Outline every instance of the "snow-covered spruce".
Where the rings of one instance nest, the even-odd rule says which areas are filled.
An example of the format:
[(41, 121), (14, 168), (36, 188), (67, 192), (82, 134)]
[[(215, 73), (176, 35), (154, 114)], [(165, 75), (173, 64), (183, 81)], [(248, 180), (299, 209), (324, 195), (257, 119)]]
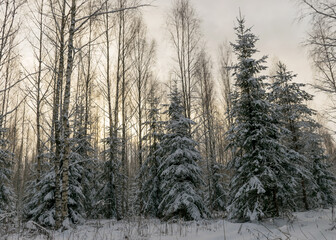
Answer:
[[(39, 182), (34, 178), (28, 185), (29, 192), (25, 198), (26, 205), (25, 210), (25, 215), (28, 220), (32, 220), (43, 226), (50, 227), (55, 227), (55, 173), (53, 165), (46, 162), (43, 164), (44, 171)], [(83, 190), (80, 182), (86, 180), (81, 178), (86, 175), (82, 174), (83, 169), (78, 162), (78, 155), (71, 152), (71, 159), (69, 171), (69, 197), (68, 201), (69, 219), (72, 223), (80, 223), (84, 218), (84, 214), (85, 212), (83, 206), (84, 196), (82, 192)]]
[(296, 180), (290, 174), (288, 167), (293, 168), (292, 164), (289, 160), (287, 149), (280, 142), (280, 130), (275, 117), (275, 107), (268, 101), (264, 82), (267, 76), (259, 75), (261, 71), (267, 69), (264, 65), (266, 57), (257, 60), (252, 57), (257, 52), (255, 45), (258, 39), (251, 31), (251, 29), (245, 27), (245, 20), (241, 18), (237, 20), (239, 25), (235, 28), (237, 37), (236, 43), (232, 44), (234, 51), (237, 56), (238, 61), (234, 68), (235, 86), (235, 90), (232, 97), (232, 109), (231, 116), (234, 120), (232, 127), (227, 134), (228, 146), (234, 154), (229, 166), (233, 173), (230, 185), (228, 204), (228, 218), (240, 221), (259, 220), (265, 217), (277, 216), (280, 213), (286, 210), (291, 210), (292, 201), (295, 190)]
[(160, 110), (159, 106), (160, 102), (160, 99), (157, 95), (157, 86), (153, 84), (150, 89), (148, 99), (149, 110), (148, 111), (148, 119), (146, 123), (148, 126), (148, 133), (143, 138), (148, 141), (149, 145), (149, 149), (148, 154), (142, 166), (141, 166), (138, 178), (138, 181), (140, 181), (140, 190), (137, 192), (138, 206), (140, 214), (144, 214), (146, 216), (158, 217), (158, 207), (161, 199), (160, 194), (160, 184), (159, 167), (161, 163), (160, 150), (161, 149), (160, 142), (161, 138), (162, 140), (163, 131), (162, 127), (163, 123), (160, 119)]
[(201, 170), (197, 163), (201, 161), (201, 154), (195, 149), (196, 143), (191, 137), (189, 131), (189, 126), (194, 123), (183, 115), (184, 111), (181, 102), (181, 98), (176, 85), (170, 92), (170, 105), (168, 111), (169, 119), (166, 128), (167, 132), (164, 136), (160, 144), (162, 153), (162, 162), (159, 168), (161, 181), (160, 185), (161, 197), (162, 199), (159, 205), (159, 212), (161, 217), (165, 220), (172, 219), (197, 220), (208, 217), (208, 211), (202, 198), (200, 193), (200, 189), (203, 182), (201, 174)]
[(70, 155), (69, 179), (68, 204), (68, 212), (69, 216), (68, 216), (72, 223), (76, 223), (75, 224), (83, 222), (85, 216), (84, 205), (85, 197), (83, 193), (83, 188), (82, 183), (88, 181), (84, 179), (87, 176), (83, 167), (82, 164), (83, 159), (82, 156), (75, 152), (71, 152)]
[[(68, 208), (70, 222), (74, 224), (82, 223), (88, 211), (84, 211), (91, 208), (85, 204), (91, 204), (90, 195), (84, 196), (83, 190), (89, 188), (90, 183), (92, 187), (95, 182), (93, 181), (90, 167), (89, 167), (92, 160), (87, 153), (91, 151), (87, 141), (76, 132), (75, 137), (71, 141), (71, 147), (69, 173)], [(48, 156), (51, 160), (49, 163), (48, 158), (44, 158), (42, 170), (42, 175), (40, 180), (38, 180), (33, 168), (31, 174), (31, 180), (28, 185), (28, 190), (25, 199), (25, 215), (26, 219), (34, 221), (43, 226), (54, 228), (56, 222), (55, 209), (55, 190), (56, 178), (54, 164), (50, 163), (54, 161), (54, 155), (52, 154)]]
[(26, 219), (34, 221), (43, 226), (50, 227), (55, 227), (55, 172), (52, 164), (46, 161), (42, 165), (42, 174), (40, 180), (37, 179), (37, 176), (34, 165), (31, 171), (31, 178), (32, 180), (28, 182), (26, 197), (25, 195), (24, 202), (25, 207), (24, 210)]
[(92, 218), (97, 216), (95, 203), (96, 201), (96, 195), (98, 180), (94, 175), (99, 173), (95, 165), (98, 160), (95, 151), (91, 143), (91, 136), (86, 129), (85, 124), (85, 112), (84, 107), (81, 103), (76, 106), (76, 115), (73, 128), (74, 136), (71, 140), (70, 166), (69, 171), (70, 174), (69, 179), (69, 204), (68, 202), (70, 219), (75, 223), (79, 223), (86, 217), (90, 217)]
[[(0, 126), (0, 220), (2, 215), (3, 216), (12, 212), (14, 208), (14, 200), (15, 198), (12, 186), (10, 180), (12, 172), (12, 158), (13, 154), (7, 149), (8, 142), (6, 138), (6, 129)], [(2, 119), (3, 117), (1, 114), (0, 116), (0, 123), (2, 123)]]
[[(108, 137), (104, 139), (105, 144), (109, 147), (102, 153), (107, 157), (105, 157), (106, 161), (102, 163), (102, 167), (103, 171), (99, 179), (101, 183), (98, 190), (97, 199), (98, 200), (97, 205), (98, 214), (107, 218), (120, 218), (120, 210), (118, 204), (120, 196), (118, 196), (118, 184), (121, 178), (120, 167), (120, 161), (118, 157), (118, 147), (120, 144), (119, 139), (113, 136), (112, 138)], [(108, 131), (114, 131), (112, 129)]]
[(223, 212), (225, 209), (226, 205), (227, 189), (224, 183), (223, 184), (225, 178), (228, 177), (223, 174), (224, 165), (216, 161), (214, 161), (210, 163), (210, 167), (211, 171), (209, 174), (211, 174), (211, 180), (212, 184), (211, 187), (208, 201), (213, 204), (209, 207), (213, 211)]
[(305, 137), (307, 140), (306, 149), (305, 153), (307, 158), (309, 158), (309, 165), (311, 169), (314, 181), (316, 182), (317, 188), (313, 188), (308, 183), (307, 188), (308, 203), (310, 203), (309, 208), (317, 208), (322, 207), (326, 208), (332, 206), (336, 203), (335, 195), (336, 189), (336, 180), (335, 176), (331, 173), (330, 169), (330, 165), (326, 163), (328, 156), (325, 155), (325, 151), (322, 146), (322, 140), (320, 135), (317, 130), (321, 127), (318, 123), (316, 126), (312, 126), (310, 130), (308, 129)]
[(306, 84), (291, 82), (297, 76), (286, 69), (286, 67), (283, 63), (279, 62), (277, 66), (277, 72), (272, 78), (272, 83), (270, 86), (269, 100), (277, 105), (277, 118), (285, 131), (282, 138), (282, 142), (291, 150), (291, 156), (292, 162), (296, 165), (292, 172), (296, 177), (300, 183), (297, 188), (298, 194), (297, 208), (307, 210), (312, 207), (327, 206), (334, 202), (333, 190), (335, 186), (335, 179), (328, 169), (327, 165), (324, 163), (327, 157), (322, 146), (322, 139), (318, 132), (322, 126), (313, 118), (317, 113), (307, 106), (307, 102), (312, 100), (313, 96), (303, 90)]

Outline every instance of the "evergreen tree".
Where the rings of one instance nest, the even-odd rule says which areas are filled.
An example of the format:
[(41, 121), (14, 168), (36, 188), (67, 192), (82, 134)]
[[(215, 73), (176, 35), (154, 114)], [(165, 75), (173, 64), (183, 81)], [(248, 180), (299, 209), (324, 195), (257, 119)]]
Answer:
[(158, 217), (158, 207), (161, 199), (160, 194), (160, 184), (159, 167), (161, 162), (160, 153), (160, 141), (162, 137), (162, 126), (163, 122), (160, 121), (160, 107), (159, 109), (160, 99), (156, 94), (157, 89), (156, 85), (152, 85), (149, 92), (148, 100), (149, 110), (148, 115), (148, 119), (146, 123), (149, 127), (148, 133), (143, 138), (149, 142), (149, 151), (147, 156), (143, 164), (140, 169), (138, 179), (140, 182), (140, 190), (138, 193), (138, 198), (139, 202), (140, 212), (146, 215)]
[(257, 60), (252, 57), (257, 51), (255, 44), (258, 39), (251, 31), (251, 29), (245, 27), (245, 19), (239, 18), (236, 29), (237, 41), (232, 46), (239, 62), (234, 66), (235, 90), (233, 94), (231, 116), (234, 121), (232, 126), (228, 133), (229, 148), (233, 151), (232, 159), (229, 164), (229, 169), (231, 169), (233, 174), (230, 184), (228, 207), (229, 218), (241, 221), (255, 220), (259, 220), (264, 217), (269, 217), (278, 215), (280, 211), (287, 209), (291, 210), (293, 204), (292, 199), (296, 182), (294, 178), (290, 175), (289, 167), (294, 167), (289, 161), (288, 152), (284, 146), (279, 142), (280, 134), (280, 129), (275, 118), (275, 106), (268, 101), (264, 81), (267, 78), (259, 73), (266, 68), (264, 65), (266, 57)]
[(297, 190), (299, 194), (298, 195), (302, 200), (302, 204), (297, 204), (300, 209), (304, 208), (307, 210), (311, 207), (321, 205), (329, 204), (333, 201), (332, 193), (334, 184), (332, 182), (332, 174), (327, 170), (327, 166), (324, 163), (326, 157), (321, 145), (321, 138), (317, 130), (321, 127), (314, 119), (316, 112), (307, 106), (307, 102), (312, 100), (313, 96), (302, 89), (306, 85), (293, 82), (292, 81), (296, 75), (286, 69), (286, 66), (279, 61), (276, 75), (272, 77), (273, 81), (270, 86), (269, 100), (278, 105), (277, 112), (277, 118), (282, 126), (286, 131), (282, 138), (282, 143), (292, 150), (291, 153), (292, 162), (296, 163), (296, 167), (293, 173), (300, 183)]
[[(82, 124), (76, 119), (73, 128), (74, 136), (71, 140), (71, 146), (69, 172), (68, 209), (70, 222), (74, 224), (83, 222), (87, 212), (84, 204), (91, 204), (90, 195), (86, 196), (84, 194), (84, 189), (90, 188), (94, 183), (91, 169), (89, 167), (92, 160), (89, 156), (90, 151), (92, 151), (88, 138), (83, 132)], [(25, 198), (25, 214), (27, 219), (35, 221), (40, 224), (47, 227), (55, 227), (56, 220), (55, 211), (55, 193), (56, 175), (52, 162), (55, 156), (52, 152), (51, 155), (44, 155), (45, 162), (42, 163), (42, 175), (39, 181), (37, 177), (35, 164), (31, 172), (31, 180), (28, 184), (27, 191)], [(76, 107), (76, 117), (82, 112)]]
[[(108, 218), (115, 218), (120, 219), (119, 208), (119, 204), (120, 200), (118, 194), (118, 183), (121, 178), (120, 167), (121, 163), (118, 157), (119, 154), (118, 147), (120, 144), (120, 140), (115, 137), (108, 137), (104, 139), (104, 143), (108, 146), (111, 146), (103, 152), (104, 158), (107, 160), (100, 165), (103, 170), (100, 179), (101, 184), (97, 196), (98, 200), (98, 204), (97, 206), (98, 210), (98, 214), (104, 216)], [(114, 157), (113, 159), (110, 159), (110, 151)]]
[(220, 163), (214, 161), (210, 163), (211, 175), (211, 181), (212, 185), (210, 191), (209, 201), (211, 197), (212, 199), (213, 200), (208, 202), (212, 202), (211, 209), (217, 211), (224, 211), (226, 206), (226, 188), (224, 184), (223, 183), (225, 176), (223, 173), (224, 166)]
[[(29, 181), (25, 198), (25, 210), (24, 210), (26, 219), (35, 221), (43, 226), (50, 227), (55, 227), (56, 220), (55, 213), (55, 193), (56, 175), (53, 166), (50, 162), (46, 161), (42, 165), (42, 173), (40, 181), (37, 180), (37, 176), (34, 164), (31, 174), (31, 181)], [(69, 220), (74, 224), (81, 223), (85, 218), (84, 203), (85, 197), (83, 193), (83, 183), (88, 181), (87, 177), (89, 177), (82, 166), (83, 158), (79, 153), (72, 151), (70, 155), (69, 180), (69, 196), (68, 200)], [(74, 147), (71, 148), (74, 150)]]
[(41, 164), (42, 170), (41, 177), (39, 181), (37, 179), (36, 168), (35, 164), (34, 164), (30, 174), (32, 180), (28, 184), (27, 189), (27, 193), (24, 198), (25, 206), (24, 213), (25, 211), (25, 218), (28, 220), (32, 220), (38, 223), (43, 226), (50, 227), (54, 227), (56, 222), (55, 215), (55, 172), (53, 168), (53, 165), (46, 161)]
[(70, 154), (69, 178), (68, 207), (70, 221), (75, 224), (83, 222), (85, 216), (85, 212), (84, 203), (86, 198), (83, 193), (83, 187), (82, 183), (88, 182), (87, 179), (90, 176), (85, 174), (89, 173), (84, 169), (83, 165), (83, 161), (87, 160), (83, 156), (76, 152), (72, 151)]
[(312, 203), (312, 207), (329, 207), (336, 203), (335, 195), (334, 195), (336, 188), (336, 179), (329, 169), (330, 166), (326, 163), (327, 157), (324, 150), (322, 146), (322, 138), (317, 130), (322, 126), (316, 123), (316, 126), (312, 126), (309, 130), (306, 135), (307, 143), (305, 146), (306, 150), (306, 156), (309, 157), (312, 174), (316, 183), (317, 188), (312, 188), (308, 184), (308, 200)]
[[(0, 216), (3, 214), (9, 214), (14, 208), (14, 193), (12, 188), (10, 178), (11, 180), (12, 170), (12, 158), (13, 154), (8, 150), (8, 142), (6, 138), (5, 139), (6, 133), (6, 129), (0, 126)], [(0, 124), (2, 121), (3, 115), (0, 115)]]
[(69, 216), (73, 223), (77, 223), (82, 222), (87, 215), (92, 215), (95, 202), (95, 188), (97, 184), (93, 171), (94, 163), (96, 160), (94, 157), (94, 150), (91, 144), (91, 136), (88, 132), (88, 127), (85, 123), (85, 108), (81, 101), (77, 104), (75, 113), (76, 113), (73, 130), (74, 136), (71, 141), (70, 167), (69, 170), (69, 201), (68, 205), (69, 209)]
[(160, 184), (160, 190), (162, 199), (158, 209), (162, 218), (166, 220), (171, 219), (181, 218), (185, 220), (196, 220), (207, 217), (208, 213), (201, 195), (200, 189), (203, 184), (202, 176), (202, 172), (198, 164), (202, 160), (200, 154), (196, 149), (196, 143), (191, 137), (189, 131), (189, 125), (195, 123), (184, 116), (184, 110), (182, 106), (180, 93), (179, 95), (176, 85), (170, 94), (170, 105), (168, 111), (169, 119), (166, 128), (167, 133), (163, 137), (161, 144), (162, 161), (159, 170), (161, 183)]

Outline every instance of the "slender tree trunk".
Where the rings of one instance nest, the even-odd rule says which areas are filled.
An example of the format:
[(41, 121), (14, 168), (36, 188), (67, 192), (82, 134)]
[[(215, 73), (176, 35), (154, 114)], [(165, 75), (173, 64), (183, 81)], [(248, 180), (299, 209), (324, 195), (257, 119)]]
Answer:
[[(18, 159), (18, 169), (17, 176), (18, 174), (17, 185), (17, 213), (19, 221), (20, 223), (22, 219), (22, 205), (23, 189), (22, 189), (24, 185), (23, 186), (23, 181), (24, 179), (22, 178), (23, 174), (23, 166), (24, 148), (25, 122), (25, 117), (26, 119), (25, 113), (25, 109), (26, 105), (24, 105), (23, 112), (22, 120), (21, 133), (21, 141), (19, 154)], [(16, 110), (16, 114), (17, 116), (17, 112)], [(15, 123), (16, 125), (16, 121), (15, 119)]]
[(38, 183), (40, 181), (41, 173), (42, 150), (41, 149), (41, 125), (40, 121), (41, 107), (41, 81), (42, 63), (42, 59), (43, 29), (43, 6), (44, 2), (43, 0), (41, 1), (40, 18), (40, 22), (39, 26), (40, 30), (39, 41), (39, 46), (38, 67), (37, 86), (36, 107), (36, 136), (37, 140), (36, 144), (37, 164), (37, 181)]
[(303, 194), (302, 199), (306, 210), (309, 210), (309, 207), (307, 197), (305, 182), (303, 178), (301, 178), (302, 194)]
[(56, 220), (55, 224), (55, 228), (58, 229), (61, 227), (62, 219), (62, 209), (61, 188), (60, 184), (61, 178), (61, 173), (62, 151), (63, 151), (62, 146), (62, 131), (59, 116), (60, 109), (61, 103), (61, 94), (63, 82), (64, 66), (64, 59), (65, 39), (64, 41), (66, 19), (65, 14), (66, 2), (67, 1), (63, 0), (62, 11), (61, 26), (59, 34), (60, 41), (59, 44), (60, 48), (59, 49), (59, 60), (58, 64), (59, 64), (57, 71), (56, 88), (55, 99), (53, 111), (53, 116), (55, 128), (55, 172), (56, 176), (55, 193), (55, 216)]
[[(85, 138), (87, 138), (89, 125), (89, 118), (90, 104), (91, 88), (90, 90), (91, 74), (91, 55), (92, 29), (92, 20), (90, 17), (89, 24), (89, 36), (88, 55), (87, 75), (85, 83), (85, 108), (84, 127), (84, 134)], [(91, 13), (91, 0), (90, 2), (90, 15)], [(84, 154), (87, 155), (87, 153)]]
[(127, 190), (127, 186), (125, 182), (126, 181), (125, 177), (127, 176), (127, 152), (126, 145), (127, 147), (126, 138), (126, 85), (126, 74), (125, 61), (126, 56), (125, 35), (125, 16), (124, 12), (121, 12), (122, 18), (122, 23), (121, 21), (122, 27), (122, 107), (122, 140), (121, 159), (123, 178), (124, 178), (122, 182), (122, 213), (124, 217), (126, 214), (127, 203), (126, 194)]
[[(110, 186), (109, 193), (110, 198), (111, 206), (109, 206), (109, 217), (113, 217), (114, 213), (119, 220), (119, 216), (118, 209), (116, 205), (116, 195), (115, 180), (116, 176), (113, 168), (115, 159), (116, 142), (115, 142), (117, 135), (117, 122), (118, 117), (117, 115), (118, 101), (119, 75), (119, 59), (120, 47), (118, 47), (118, 66), (117, 73), (116, 96), (116, 103), (115, 101), (116, 106), (114, 114), (115, 114), (115, 118), (113, 122), (112, 96), (111, 89), (110, 66), (110, 46), (109, 23), (109, 16), (110, 15), (106, 14), (106, 28), (105, 32), (106, 40), (106, 50), (107, 54), (106, 59), (106, 76), (107, 92), (108, 108), (109, 130), (109, 172), (109, 182)], [(106, 11), (108, 11), (108, 7), (106, 2)]]
[(142, 133), (142, 103), (141, 105), (142, 99), (142, 91), (143, 89), (141, 87), (141, 74), (139, 70), (138, 82), (139, 80), (138, 87), (138, 126), (139, 130), (138, 135), (138, 155), (139, 167), (140, 169), (143, 163), (142, 156), (143, 147), (142, 138), (143, 138)]
[(62, 114), (62, 124), (64, 131), (64, 150), (62, 166), (62, 198), (62, 221), (65, 221), (68, 217), (68, 200), (69, 182), (69, 178), (68, 173), (69, 175), (70, 139), (70, 133), (69, 114), (69, 110), (71, 91), (71, 77), (73, 65), (74, 49), (73, 43), (74, 43), (75, 26), (76, 6), (76, 0), (72, 0), (71, 4), (71, 8), (70, 13), (71, 11), (68, 45), (67, 67), (66, 74), (66, 83), (65, 87)]

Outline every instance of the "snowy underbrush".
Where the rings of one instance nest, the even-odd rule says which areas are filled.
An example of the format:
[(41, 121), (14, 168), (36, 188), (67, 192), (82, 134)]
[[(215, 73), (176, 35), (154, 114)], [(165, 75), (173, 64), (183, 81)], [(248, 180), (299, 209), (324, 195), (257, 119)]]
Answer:
[(151, 219), (135, 218), (128, 221), (98, 220), (92, 220), (88, 221), (84, 224), (63, 232), (56, 232), (47, 230), (31, 222), (21, 226), (16, 233), (1, 234), (0, 239), (6, 239), (10, 240), (19, 239), (25, 240), (32, 239), (40, 240), (44, 239), (67, 240), (118, 240), (122, 239), (135, 240), (146, 240), (144, 239), (159, 240), (177, 239), (208, 240), (271, 240), (336, 240), (336, 229), (332, 222), (331, 209), (328, 210), (321, 210), (295, 213), (291, 218), (283, 218), (269, 219), (261, 222), (249, 223), (234, 223), (221, 219), (208, 221), (188, 222), (161, 222), (156, 219)]

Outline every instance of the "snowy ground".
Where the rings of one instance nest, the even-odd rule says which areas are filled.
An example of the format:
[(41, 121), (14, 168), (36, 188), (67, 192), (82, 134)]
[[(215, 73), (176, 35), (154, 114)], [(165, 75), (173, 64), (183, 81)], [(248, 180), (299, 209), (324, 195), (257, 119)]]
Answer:
[(15, 234), (4, 236), (0, 236), (0, 239), (6, 239), (10, 240), (19, 239), (34, 239), (38, 240), (43, 239), (68, 240), (117, 240), (121, 239), (136, 240), (163, 240), (178, 239), (185, 240), (189, 239), (194, 240), (259, 240), (307, 240), (336, 240), (336, 228), (332, 229), (331, 220), (331, 210), (321, 210), (298, 213), (295, 214), (293, 219), (277, 219), (269, 220), (259, 223), (232, 223), (225, 220), (217, 220), (197, 222), (160, 223), (160, 220), (149, 220), (139, 219), (130, 221), (118, 222), (109, 220), (89, 221), (75, 229), (68, 230), (64, 232), (49, 232), (49, 239), (46, 235), (38, 234), (32, 230), (22, 230), (20, 234)]

